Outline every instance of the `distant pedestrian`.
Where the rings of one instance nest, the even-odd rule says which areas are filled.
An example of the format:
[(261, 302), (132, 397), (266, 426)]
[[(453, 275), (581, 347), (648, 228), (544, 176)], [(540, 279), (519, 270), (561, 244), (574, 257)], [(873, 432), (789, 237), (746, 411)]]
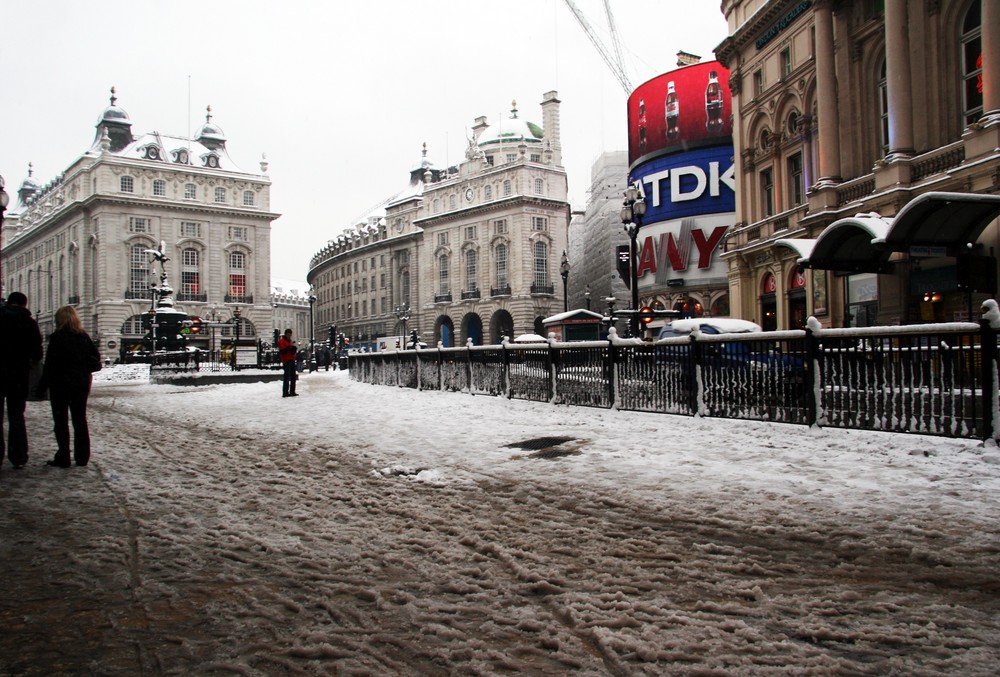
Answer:
[(86, 412), (87, 403), (92, 382), (92, 373), (101, 369), (102, 363), (98, 349), (83, 328), (80, 318), (73, 306), (62, 306), (55, 313), (55, 331), (49, 336), (42, 376), (38, 389), (41, 393), (48, 390), (54, 426), (57, 449), (54, 459), (46, 463), (52, 467), (70, 467), (70, 445), (69, 422), (71, 417), (73, 429), (73, 459), (77, 466), (86, 466), (90, 458), (90, 440)]
[(278, 342), (278, 349), (283, 371), (282, 392), (283, 397), (297, 396), (295, 391), (297, 376), (296, 369), (297, 345), (292, 339), (293, 332), (291, 328), (287, 328)]
[[(24, 467), (28, 459), (28, 441), (24, 415), (29, 389), (29, 377), (32, 366), (42, 360), (42, 338), (37, 324), (27, 307), (27, 298), (22, 292), (12, 292), (8, 297), (6, 305), (0, 308), (0, 465), (6, 452), (15, 470)], [(2, 426), (3, 412), (5, 404), (7, 409), (8, 431), (6, 446)]]

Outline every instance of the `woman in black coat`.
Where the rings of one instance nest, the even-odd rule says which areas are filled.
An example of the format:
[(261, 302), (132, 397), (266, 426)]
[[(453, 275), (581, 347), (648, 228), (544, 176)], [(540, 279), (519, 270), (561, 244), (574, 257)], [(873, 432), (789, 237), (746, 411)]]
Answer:
[(55, 312), (56, 330), (50, 335), (39, 390), (48, 390), (57, 445), (56, 457), (46, 464), (58, 467), (70, 467), (70, 455), (69, 418), (71, 417), (74, 432), (73, 449), (73, 459), (77, 466), (86, 466), (90, 457), (90, 443), (89, 430), (86, 418), (86, 408), (92, 380), (91, 374), (101, 368), (101, 358), (97, 348), (82, 326), (80, 319), (73, 306), (63, 306)]

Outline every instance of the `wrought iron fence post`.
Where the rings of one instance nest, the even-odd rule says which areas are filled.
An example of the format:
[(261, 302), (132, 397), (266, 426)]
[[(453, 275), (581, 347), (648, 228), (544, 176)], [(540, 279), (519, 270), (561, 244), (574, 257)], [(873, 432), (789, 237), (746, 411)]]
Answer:
[(512, 399), (512, 392), (510, 374), (510, 359), (507, 347), (506, 342), (501, 342), (502, 355), (502, 359), (504, 383), (505, 394), (508, 399)]
[(605, 371), (608, 384), (609, 402), (609, 408), (615, 408), (617, 399), (616, 396), (616, 380), (615, 375), (617, 371), (617, 365), (619, 358), (619, 352), (615, 344), (614, 339), (615, 335), (614, 328), (610, 329), (608, 339), (609, 345), (605, 367)]
[(980, 322), (981, 370), (983, 409), (983, 440), (997, 439), (997, 425), (1000, 414), (998, 410), (998, 390), (997, 381), (998, 377), (997, 360), (998, 353), (997, 344), (997, 330), (993, 328), (989, 319), (983, 318)]
[(548, 390), (547, 394), (549, 403), (554, 403), (556, 395), (555, 378), (555, 364), (557, 357), (555, 348), (551, 339), (547, 343), (546, 364), (548, 379)]
[(689, 336), (690, 344), (689, 354), (691, 355), (689, 377), (689, 390), (691, 393), (691, 410), (695, 416), (701, 416), (707, 413), (707, 407), (705, 406), (704, 385), (703, 379), (699, 378), (704, 360), (703, 352), (703, 344), (696, 339), (695, 332), (691, 332)]
[(466, 349), (466, 358), (467, 392), (471, 393), (473, 392), (472, 383), (473, 374), (472, 365), (472, 354), (473, 342), (471, 338), (467, 340)]
[(818, 395), (819, 391), (821, 371), (818, 367), (820, 358), (819, 341), (813, 332), (813, 328), (807, 324), (805, 331), (806, 355), (806, 361), (804, 373), (804, 384), (806, 388), (806, 424), (811, 427), (817, 424), (820, 419), (820, 399)]

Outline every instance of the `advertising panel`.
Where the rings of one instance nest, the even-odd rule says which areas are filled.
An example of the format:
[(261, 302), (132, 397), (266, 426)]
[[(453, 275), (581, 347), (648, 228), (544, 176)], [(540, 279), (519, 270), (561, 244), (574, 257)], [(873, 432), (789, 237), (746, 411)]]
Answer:
[(715, 60), (681, 68), (656, 77), (639, 86), (629, 97), (627, 105), (629, 132), (629, 166), (664, 153), (687, 150), (722, 143), (731, 144), (732, 124), (732, 106), (728, 81), (730, 72)]
[(647, 224), (690, 216), (726, 212), (735, 212), (735, 169), (732, 146), (730, 142), (726, 145), (664, 155), (640, 164), (630, 172), (630, 181), (634, 184), (640, 184), (646, 205), (646, 212), (643, 223)]
[(687, 217), (646, 226), (639, 231), (637, 277), (640, 290), (659, 290), (671, 287), (714, 282), (726, 285), (728, 266), (721, 259), (723, 237), (735, 221), (735, 212)]

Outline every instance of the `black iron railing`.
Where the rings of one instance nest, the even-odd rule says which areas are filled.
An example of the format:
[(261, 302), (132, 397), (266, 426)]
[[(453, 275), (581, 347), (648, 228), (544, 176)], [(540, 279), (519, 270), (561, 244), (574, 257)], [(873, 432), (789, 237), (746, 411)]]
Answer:
[(984, 439), (1000, 437), (994, 421), (1000, 421), (998, 400), (997, 331), (985, 322), (853, 329), (825, 329), (680, 337), (654, 342), (618, 338), (613, 330), (608, 341), (523, 344), (427, 349), (350, 355), (349, 364), (352, 379), (375, 384), (395, 385), (426, 390), (448, 390), (565, 404), (700, 416), (750, 419), (813, 425)]

